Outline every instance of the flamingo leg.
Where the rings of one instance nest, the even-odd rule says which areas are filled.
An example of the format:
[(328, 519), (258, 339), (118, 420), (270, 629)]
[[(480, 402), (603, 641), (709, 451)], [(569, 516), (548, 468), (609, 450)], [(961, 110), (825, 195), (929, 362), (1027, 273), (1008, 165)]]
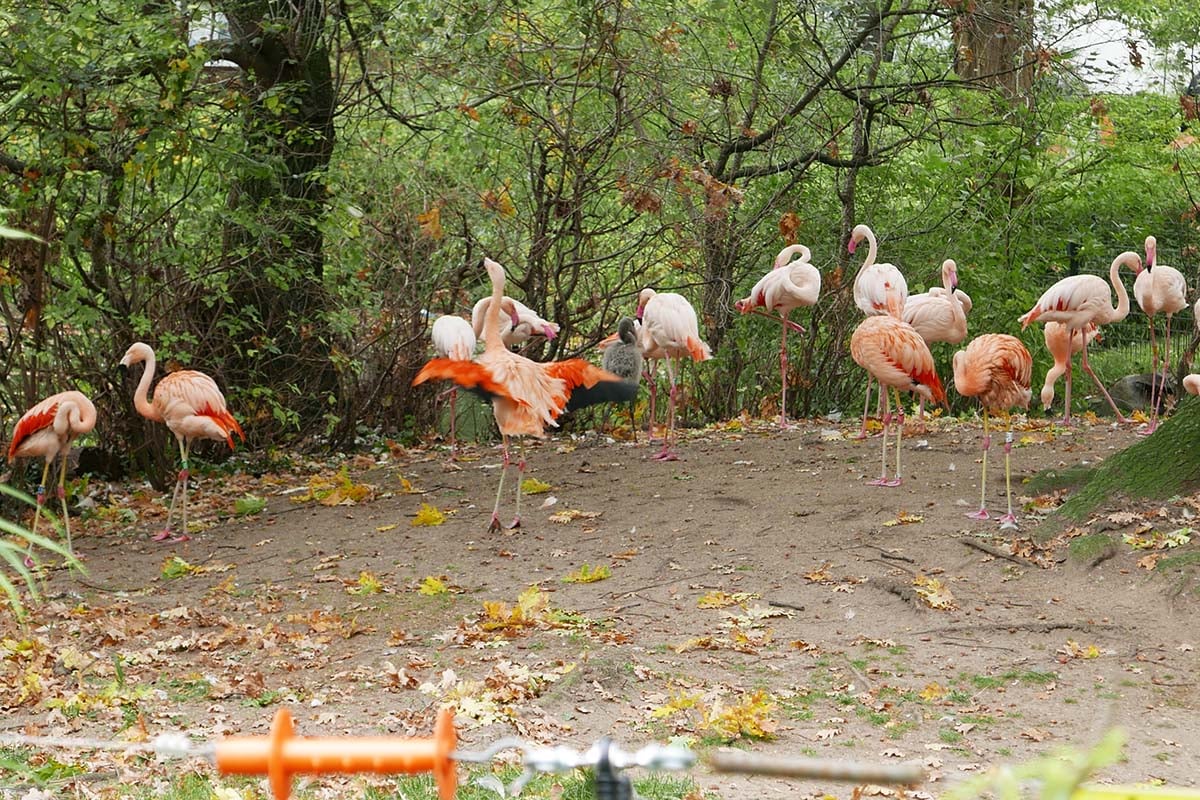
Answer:
[(517, 439), (517, 465), (516, 498), (516, 508), (513, 521), (508, 529), (517, 529), (521, 527), (520, 509), (523, 490), (523, 483), (526, 463), (523, 440)]
[(457, 449), (456, 426), (456, 410), (457, 388), (451, 388), (449, 402), (450, 410), (450, 435), (451, 457), (452, 461), (456, 457)]
[(656, 382), (657, 370), (657, 360), (649, 360), (649, 370), (645, 376), (649, 386), (649, 402), (648, 417), (647, 436), (648, 442), (653, 442), (654, 426), (656, 414), (657, 380)]
[(894, 389), (897, 408), (897, 414), (896, 465), (894, 478), (885, 485), (890, 487), (895, 487), (901, 485), (901, 446), (904, 423), (904, 408), (902, 403), (899, 389)]
[(678, 392), (678, 387), (673, 367), (673, 359), (669, 357), (665, 359), (669, 385), (669, 399), (668, 426), (664, 437), (662, 450), (652, 458), (662, 461), (674, 461), (679, 460), (679, 456), (673, 451), (676, 407)]
[(864, 410), (862, 418), (862, 425), (859, 433), (856, 439), (864, 439), (868, 437), (867, 424), (871, 386), (874, 378), (868, 372), (864, 405)]
[[(807, 331), (802, 325), (786, 318), (782, 320), (785, 330), (790, 329), (802, 333)], [(754, 313), (775, 321), (780, 321), (777, 317), (761, 309), (749, 309), (747, 313)]]
[[(1073, 338), (1076, 330), (1072, 329), (1068, 333), (1068, 339), (1067, 360), (1065, 376), (1064, 395), (1064, 416), (1061, 422), (1065, 425), (1070, 425), (1071, 421), (1072, 382), (1073, 368)], [(1086, 338), (1086, 331), (1080, 333)]]
[(69, 446), (63, 451), (58, 485), (57, 490), (57, 494), (61, 504), (68, 552), (73, 554), (72, 540), (69, 519), (69, 512), (66, 500), (65, 479)]
[(506, 473), (510, 462), (508, 447), (508, 435), (502, 433), (502, 462), (500, 476), (496, 493), (495, 501), (488, 532), (491, 533), (501, 530), (501, 523), (499, 522), (498, 511), (499, 506)]
[(1147, 314), (1152, 351), (1151, 389), (1150, 404), (1150, 421), (1145, 427), (1136, 432), (1140, 435), (1147, 436), (1154, 432), (1157, 426), (1157, 414), (1158, 402), (1162, 401), (1159, 395), (1159, 361), (1155, 325), (1153, 316)]
[[(31, 529), (31, 533), (36, 536), (38, 526), (39, 518), (42, 514), (45, 500), (45, 486), (49, 473), (51, 461), (47, 460), (44, 466), (43, 473), (35, 494), (36, 500), (35, 513)], [(27, 567), (32, 567), (34, 562), (32, 556), (33, 548), (33, 544), (30, 540), (27, 550), (26, 556), (24, 562)]]
[(1007, 512), (1000, 520), (1002, 529), (1017, 529), (1017, 519), (1013, 511), (1012, 502), (1010, 456), (1013, 440), (1011, 415), (1006, 410), (1006, 419), (1007, 425), (1004, 448), (1005, 456), (1005, 473), (1007, 504)]
[(1087, 360), (1087, 341), (1085, 332), (1082, 353), (1082, 369), (1091, 377), (1106, 399), (1116, 415), (1119, 423), (1127, 423), (1129, 420), (1119, 411), (1107, 390), (1092, 369)]
[(988, 424), (989, 418), (986, 406), (983, 410), (982, 466), (981, 479), (981, 496), (980, 509), (975, 512), (968, 513), (966, 517), (977, 520), (986, 520), (990, 518), (986, 507), (986, 484), (988, 452), (990, 448), (990, 434)]
[(788, 377), (787, 337), (788, 331), (786, 316), (780, 315), (784, 324), (782, 328), (780, 351), (781, 395), (780, 428), (784, 429), (788, 428), (786, 414), (786, 400)]
[(868, 485), (877, 486), (888, 486), (889, 484), (886, 473), (887, 461), (887, 450), (889, 429), (891, 421), (890, 398), (882, 384), (880, 384), (884, 407), (882, 418), (883, 429), (882, 433), (881, 460), (881, 476), (877, 479), (870, 481)]

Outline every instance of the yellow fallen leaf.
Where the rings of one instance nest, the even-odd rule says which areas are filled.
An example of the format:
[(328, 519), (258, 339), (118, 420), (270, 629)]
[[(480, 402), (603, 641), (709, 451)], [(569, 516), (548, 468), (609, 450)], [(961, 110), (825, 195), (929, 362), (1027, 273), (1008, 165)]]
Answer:
[(523, 494), (529, 495), (545, 493), (551, 490), (551, 485), (535, 478), (526, 478), (521, 484), (521, 490)]
[(381, 533), (391, 531), (399, 526), (396, 524), (386, 524), (388, 525), (377, 526), (376, 531)]
[(566, 583), (591, 583), (606, 579), (611, 577), (611, 569), (605, 565), (599, 565), (594, 568), (590, 565), (586, 563), (560, 580)]
[(931, 682), (925, 686), (919, 694), (920, 698), (927, 701), (938, 700), (947, 695), (947, 689), (936, 682)]
[(922, 575), (918, 575), (913, 579), (912, 583), (917, 593), (930, 608), (945, 610), (957, 608), (955, 599), (949, 588), (938, 579)]
[(422, 582), (417, 590), (419, 594), (429, 596), (444, 594), (448, 593), (449, 589), (443, 581), (436, 577), (432, 576), (427, 576)]
[(586, 512), (575, 509), (563, 509), (548, 516), (549, 521), (559, 524), (565, 524), (580, 519), (591, 519), (599, 517), (602, 512)]
[(916, 514), (911, 514), (902, 511), (895, 519), (883, 522), (883, 527), (891, 527), (900, 525), (913, 524), (923, 522), (924, 516)]
[(728, 607), (732, 605), (744, 603), (761, 596), (757, 594), (744, 592), (730, 593), (720, 590), (712, 590), (701, 596), (698, 600), (698, 607), (708, 609)]
[(437, 526), (443, 524), (446, 518), (444, 514), (435, 507), (427, 503), (423, 503), (412, 521), (412, 526)]

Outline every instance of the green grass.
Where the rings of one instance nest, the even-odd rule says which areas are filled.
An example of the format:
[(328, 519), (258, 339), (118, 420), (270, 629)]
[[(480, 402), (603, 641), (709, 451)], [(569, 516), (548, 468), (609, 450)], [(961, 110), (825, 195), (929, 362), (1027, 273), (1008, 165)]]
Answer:
[[(225, 786), (243, 789), (258, 782), (250, 778), (220, 778), (191, 772), (169, 779), (163, 791), (147, 786), (131, 787), (116, 796), (141, 800), (213, 800), (217, 788)], [(595, 794), (593, 777), (590, 771), (579, 770), (563, 775), (539, 775), (524, 787), (520, 796), (529, 800), (552, 798), (559, 800), (590, 800)], [(704, 797), (693, 779), (687, 775), (664, 773), (632, 775), (635, 793), (646, 800), (676, 800)], [(507, 787), (519, 774), (519, 770), (509, 768), (493, 773), (485, 768), (460, 769), (456, 800), (497, 800), (500, 783)], [(344, 796), (358, 796), (368, 800), (438, 800), (437, 786), (431, 775), (396, 777), (390, 786), (372, 786), (355, 795), (347, 791)], [(0, 751), (0, 769), (6, 774), (0, 788), (9, 783), (15, 784), (43, 786), (49, 781), (57, 781), (87, 772), (85, 768), (71, 768), (71, 773), (49, 772), (42, 777), (21, 766), (28, 763), (18, 757), (9, 762), (12, 751)], [(315, 780), (304, 789), (293, 792), (292, 797), (302, 800), (328, 796), (328, 789), (321, 786), (321, 781)]]

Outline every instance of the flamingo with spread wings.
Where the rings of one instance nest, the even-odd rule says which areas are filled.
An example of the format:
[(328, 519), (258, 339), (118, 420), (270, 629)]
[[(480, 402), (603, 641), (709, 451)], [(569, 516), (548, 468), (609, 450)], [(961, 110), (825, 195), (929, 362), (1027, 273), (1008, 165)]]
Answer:
[[(491, 400), (495, 418), (502, 435), (503, 463), (489, 527), (490, 533), (500, 529), (498, 510), (506, 472), (511, 463), (509, 437), (526, 435), (543, 438), (548, 427), (557, 427), (557, 419), (564, 412), (596, 403), (630, 401), (636, 396), (637, 386), (580, 358), (541, 364), (508, 350), (501, 337), (499, 316), (486, 313), (483, 323), (484, 352), (471, 362), (438, 357), (426, 363), (413, 380), (414, 387), (430, 380), (450, 380), (461, 386), (483, 394)], [(486, 257), (483, 263), (494, 288), (490, 300), (493, 308), (504, 308), (504, 268), (498, 263)], [(520, 528), (521, 485), (526, 465), (523, 450), (518, 453), (516, 511), (511, 528)]]

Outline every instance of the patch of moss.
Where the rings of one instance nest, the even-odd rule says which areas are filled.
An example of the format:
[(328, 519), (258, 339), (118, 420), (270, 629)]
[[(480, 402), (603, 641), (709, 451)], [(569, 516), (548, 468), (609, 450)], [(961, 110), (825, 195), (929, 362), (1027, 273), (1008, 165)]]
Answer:
[(1044, 470), (1028, 479), (1026, 486), (1029, 492), (1040, 494), (1066, 489), (1074, 489), (1086, 483), (1095, 471), (1095, 467), (1077, 465), (1065, 468), (1052, 468)]
[(1074, 562), (1090, 565), (1099, 559), (1112, 553), (1117, 547), (1117, 543), (1111, 536), (1101, 533), (1078, 536), (1071, 540), (1068, 549), (1069, 556)]
[(1155, 566), (1156, 571), (1163, 573), (1170, 573), (1200, 568), (1200, 550), (1198, 550), (1162, 559)]

